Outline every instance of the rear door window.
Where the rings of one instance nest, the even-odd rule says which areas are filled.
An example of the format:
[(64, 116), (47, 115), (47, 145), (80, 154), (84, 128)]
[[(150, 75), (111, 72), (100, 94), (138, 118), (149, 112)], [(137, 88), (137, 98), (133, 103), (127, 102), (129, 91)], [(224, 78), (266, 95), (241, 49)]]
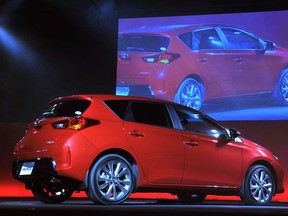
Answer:
[(192, 38), (193, 42), (192, 41), (193, 50), (213, 50), (224, 49), (224, 46), (217, 32), (214, 28), (210, 28), (212, 29), (206, 29), (194, 31), (193, 34)]
[(172, 124), (170, 116), (165, 105), (166, 104), (156, 103), (152, 103), (136, 101), (132, 101), (129, 112), (127, 116), (127, 120), (130, 121), (146, 124), (158, 126), (172, 128)]

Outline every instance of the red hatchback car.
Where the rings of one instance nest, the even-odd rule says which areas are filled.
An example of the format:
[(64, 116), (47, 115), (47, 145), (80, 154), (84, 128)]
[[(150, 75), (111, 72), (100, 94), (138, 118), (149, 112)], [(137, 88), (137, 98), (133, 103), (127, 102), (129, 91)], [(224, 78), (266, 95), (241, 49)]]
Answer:
[(204, 101), (220, 98), (254, 95), (267, 95), (272, 98), (273, 103), (288, 105), (288, 50), (278, 46), (270, 41), (266, 41), (250, 33), (235, 27), (224, 25), (168, 25), (166, 26), (148, 26), (120, 32), (118, 36), (117, 85), (116, 94), (152, 97), (176, 102), (199, 110)]
[(76, 191), (85, 191), (90, 199), (96, 203), (110, 205), (123, 203), (134, 192), (168, 192), (177, 196), (182, 203), (202, 202), (207, 194), (222, 195), (239, 195), (246, 204), (259, 205), (267, 205), (275, 194), (283, 192), (283, 171), (277, 157), (272, 154), (269, 150), (240, 136), (239, 132), (234, 129), (227, 129), (206, 115), (194, 109), (176, 103), (138, 97), (131, 97), (111, 95), (75, 95), (58, 98), (50, 102), (50, 107), (37, 119), (28, 126), (25, 136), (16, 144), (13, 155), (12, 173), (15, 179), (25, 183), (26, 188), (31, 190), (35, 197), (39, 200), (46, 203), (57, 203), (64, 202)]

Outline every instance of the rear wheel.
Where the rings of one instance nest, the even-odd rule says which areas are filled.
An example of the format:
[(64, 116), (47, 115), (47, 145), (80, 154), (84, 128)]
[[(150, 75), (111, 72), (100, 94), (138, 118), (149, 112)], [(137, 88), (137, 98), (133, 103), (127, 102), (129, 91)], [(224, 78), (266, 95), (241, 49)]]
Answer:
[(104, 156), (98, 160), (92, 168), (90, 172), (89, 179), (89, 188), (87, 192), (88, 196), (92, 201), (96, 203), (110, 205), (119, 204), (123, 203), (127, 199), (128, 199), (133, 190), (135, 182), (135, 178), (130, 164), (126, 159), (119, 155), (114, 154), (110, 154)]
[(274, 195), (275, 189), (275, 182), (272, 174), (270, 170), (266, 167), (262, 165), (256, 165), (251, 167), (250, 167), (245, 178), (243, 188), (244, 186), (244, 193), (241, 197), (241, 198), (246, 204), (255, 205), (265, 205), (269, 203)]
[(288, 69), (284, 69), (282, 72), (280, 77), (275, 88), (274, 97), (274, 101), (275, 99), (276, 104), (281, 105), (288, 105)]
[(73, 189), (62, 184), (54, 184), (36, 183), (32, 189), (31, 190), (35, 198), (40, 201), (46, 203), (60, 203), (65, 201), (71, 197), (74, 191)]
[(203, 101), (204, 93), (203, 85), (199, 82), (196, 80), (192, 78), (186, 78), (181, 84), (175, 96), (175, 102), (195, 109), (198, 110), (200, 109)]
[(177, 196), (180, 201), (180, 202), (190, 204), (203, 202), (205, 200), (206, 196), (206, 194), (202, 194), (188, 193), (182, 192), (184, 193), (178, 193)]

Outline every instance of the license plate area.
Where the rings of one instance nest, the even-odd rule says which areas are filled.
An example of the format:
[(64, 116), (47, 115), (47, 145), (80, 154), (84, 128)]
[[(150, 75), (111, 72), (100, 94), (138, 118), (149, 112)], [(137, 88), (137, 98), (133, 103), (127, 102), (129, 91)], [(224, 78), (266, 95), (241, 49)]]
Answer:
[(22, 176), (27, 176), (32, 174), (34, 167), (35, 163), (34, 161), (32, 162), (24, 162), (21, 167), (21, 169), (19, 175)]

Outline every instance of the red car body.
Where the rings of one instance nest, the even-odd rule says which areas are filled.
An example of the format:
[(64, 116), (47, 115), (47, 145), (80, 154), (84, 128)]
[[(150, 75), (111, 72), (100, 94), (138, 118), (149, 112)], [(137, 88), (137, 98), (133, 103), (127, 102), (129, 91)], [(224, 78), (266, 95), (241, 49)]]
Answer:
[[(228, 130), (214, 120), (199, 111), (175, 103), (138, 97), (126, 97), (111, 95), (74, 95), (55, 99), (50, 104), (50, 108), (40, 117), (29, 125), (24, 136), (16, 145), (13, 154), (13, 162), (12, 173), (15, 178), (25, 184), (27, 189), (31, 189), (36, 198), (44, 202), (62, 202), (69, 198), (74, 191), (85, 190), (89, 196), (95, 203), (108, 204), (118, 204), (124, 202), (132, 192), (142, 191), (155, 192), (169, 192), (177, 195), (182, 202), (203, 201), (207, 194), (232, 195), (238, 195), (247, 203), (252, 204), (263, 205), (270, 202), (274, 194), (283, 192), (283, 170), (278, 160), (270, 151), (259, 145), (240, 136), (235, 129)], [(251, 197), (248, 185), (252, 185), (253, 175), (258, 176), (263, 181), (261, 187), (268, 187), (269, 192), (267, 197)], [(123, 177), (118, 176), (114, 173), (123, 173)], [(196, 201), (193, 195), (197, 194)]]
[(147, 26), (120, 32), (118, 38), (117, 83), (117, 95), (132, 95), (158, 98), (176, 102), (199, 110), (204, 101), (221, 98), (262, 94), (269, 94), (277, 103), (288, 104), (287, 82), (288, 74), (288, 50), (268, 41), (264, 40), (253, 34), (232, 26), (212, 24), (214, 25), (178, 25), (156, 26)]

